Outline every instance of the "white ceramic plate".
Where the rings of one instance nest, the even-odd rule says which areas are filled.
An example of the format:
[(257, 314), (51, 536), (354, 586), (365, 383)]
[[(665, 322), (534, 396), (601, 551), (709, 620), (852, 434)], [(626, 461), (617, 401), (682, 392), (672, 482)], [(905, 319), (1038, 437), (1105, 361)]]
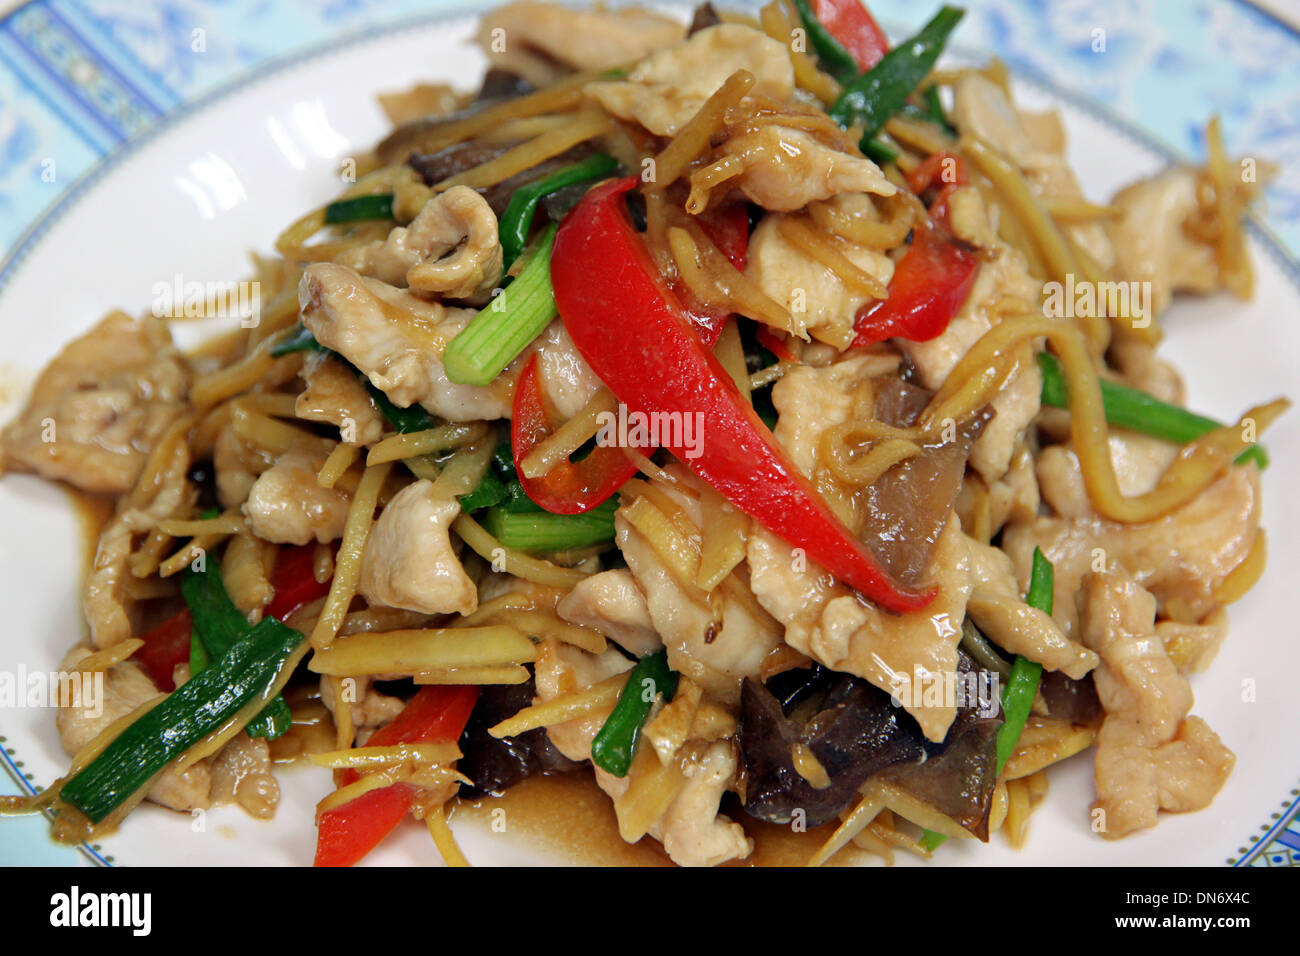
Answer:
[[(248, 248), (265, 249), (283, 225), (337, 191), (337, 160), (371, 145), (387, 128), (372, 94), (425, 79), (475, 85), (483, 59), (466, 41), (473, 24), (464, 19), (419, 26), (336, 48), (241, 86), (166, 124), (76, 188), (6, 273), (0, 295), (4, 420), (13, 413), (28, 381), (58, 349), (111, 307), (147, 311), (153, 285), (180, 273), (188, 280), (219, 281), (244, 274)], [(1053, 770), (1049, 800), (1034, 816), (1028, 848), (1014, 853), (999, 836), (989, 846), (951, 842), (936, 856), (936, 864), (1219, 864), (1237, 859), (1271, 826), (1300, 775), (1294, 742), (1299, 722), (1292, 692), (1300, 664), (1290, 575), (1300, 564), (1300, 502), (1288, 489), (1300, 472), (1300, 414), (1292, 413), (1268, 434), (1273, 464), (1263, 477), (1271, 562), (1262, 584), (1232, 612), (1231, 634), (1210, 672), (1193, 678), (1198, 712), (1238, 754), (1237, 769), (1212, 808), (1192, 815), (1164, 815), (1158, 828), (1114, 844), (1100, 840), (1087, 829), (1093, 792), (1090, 754)], [(1259, 283), (1255, 302), (1244, 305), (1224, 297), (1179, 302), (1164, 321), (1170, 334), (1164, 352), (1185, 371), (1193, 408), (1224, 418), (1295, 387), (1300, 328), (1293, 320), (1300, 298), (1293, 269), (1258, 233), (1253, 240)], [(65, 493), (30, 477), (12, 476), (0, 481), (0, 574), (6, 600), (0, 670), (50, 671), (83, 632), (79, 572), (85, 543)], [(311, 807), (331, 786), (319, 770), (281, 772), (283, 799), (274, 823), (256, 823), (234, 809), (213, 810), (202, 833), (185, 817), (146, 804), (89, 855), (125, 864), (300, 864), (311, 861), (314, 841)], [(1072, 161), (1091, 196), (1098, 197), (1164, 163), (1155, 150), (1099, 111), (1021, 81), (1020, 102), (1034, 108), (1062, 106), (1069, 130)], [(67, 765), (48, 709), (0, 709), (5, 764), (40, 786), (52, 781)], [(467, 829), (461, 835), (466, 853), (476, 862), (544, 863), (549, 857), (508, 830), (505, 835)], [(438, 859), (424, 830), (412, 824), (393, 836), (366, 863), (425, 864)], [(0, 861), (15, 863), (46, 858), (31, 836), (36, 823), (0, 820)]]

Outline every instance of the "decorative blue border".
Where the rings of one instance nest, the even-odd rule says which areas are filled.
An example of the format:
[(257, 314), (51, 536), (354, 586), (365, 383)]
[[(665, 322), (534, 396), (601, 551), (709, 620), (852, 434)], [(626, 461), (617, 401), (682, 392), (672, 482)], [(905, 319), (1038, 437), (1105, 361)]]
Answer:
[[(8, 251), (0, 267), (0, 294), (33, 247), (104, 175), (164, 132), (217, 101), (307, 60), (449, 17), (471, 15), (492, 4), (451, 0), (201, 0), (32, 0), (0, 20), (0, 247)], [(1300, 30), (1246, 0), (963, 0), (969, 11), (958, 52), (997, 50), (1017, 74), (1122, 132), (1139, 145), (1173, 161), (1200, 152), (1199, 127), (1208, 111), (1222, 113), (1230, 145), (1245, 143), (1284, 167), (1268, 194), (1271, 209), (1249, 226), (1300, 293), (1300, 264), (1290, 250), (1300, 249)], [(1300, 789), (1295, 789), (1229, 865), (1300, 865)], [(911, 0), (871, 0), (871, 8), (886, 24), (914, 28), (931, 7)], [(0, 763), (26, 793), (32, 784), (0, 740)], [(1104, 24), (1107, 44), (1121, 59), (1100, 59), (1093, 47), (1095, 24)], [(83, 845), (81, 851), (99, 866), (111, 863), (95, 846)], [(41, 176), (55, 159), (53, 183)]]

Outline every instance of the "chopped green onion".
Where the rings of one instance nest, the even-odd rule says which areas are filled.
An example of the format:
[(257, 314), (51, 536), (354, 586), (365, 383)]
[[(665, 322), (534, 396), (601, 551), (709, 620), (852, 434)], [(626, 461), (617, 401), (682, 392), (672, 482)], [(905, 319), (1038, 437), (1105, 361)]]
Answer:
[(469, 513), (482, 508), (498, 505), (508, 497), (510, 492), (508, 487), (490, 466), (476, 487), (469, 493), (458, 498), (462, 512)]
[(648, 716), (654, 701), (661, 694), (666, 703), (671, 700), (677, 687), (678, 675), (668, 667), (665, 649), (642, 658), (631, 672), (617, 703), (592, 742), (591, 755), (594, 764), (617, 777), (625, 777), (629, 771), (635, 752), (641, 728)]
[[(1029, 715), (1038, 687), (1042, 672), (1042, 666), (1018, 655), (1012, 666), (1012, 671), (1002, 695), (1004, 722), (997, 734), (997, 773), (1001, 773), (1014, 750)], [(1033, 556), (1031, 577), (1025, 604), (1051, 615), (1054, 603), (1054, 567), (1036, 546)]]
[(933, 852), (949, 838), (945, 835), (927, 829), (923, 829), (923, 833), (920, 842), (923, 848), (929, 852)]
[(391, 219), (393, 210), (393, 193), (359, 196), (335, 201), (325, 207), (325, 224), (335, 224), (365, 220)]
[(865, 141), (862, 147), (864, 154), (875, 163), (882, 166), (896, 161), (900, 157), (900, 152), (881, 137), (875, 137)]
[(938, 85), (931, 85), (925, 90), (924, 97), (928, 114), (927, 118), (950, 133), (954, 131), (945, 114)]
[(614, 515), (618, 504), (616, 496), (583, 513), (568, 515), (556, 514), (542, 510), (513, 510), (507, 506), (498, 505), (489, 509), (480, 523), (506, 547), (531, 552), (547, 552), (571, 550), (608, 542), (615, 537)]
[[(1100, 384), (1106, 420), (1110, 424), (1178, 444), (1186, 444), (1222, 426), (1214, 420), (1164, 402), (1146, 393), (1102, 378)], [(1041, 397), (1042, 404), (1060, 408), (1068, 408), (1068, 390), (1059, 360), (1049, 353), (1039, 352), (1037, 358), (1043, 381)], [(1236, 460), (1239, 465), (1252, 461), (1262, 469), (1267, 467), (1270, 459), (1262, 445), (1255, 445), (1242, 452)]]
[(60, 798), (80, 811), (94, 824), (102, 821), (184, 752), (227, 724), (242, 708), (263, 697), (281, 679), (289, 661), (305, 640), (303, 635), (268, 617), (250, 629), (229, 651), (133, 722), (92, 761), (63, 786)]
[(418, 403), (405, 408), (395, 405), (382, 390), (374, 386), (362, 373), (358, 372), (361, 376), (368, 392), (385, 418), (401, 434), (425, 430), (434, 427), (434, 420)]
[(485, 387), (517, 356), (527, 347), (558, 314), (554, 298), (550, 275), (550, 259), (557, 229), (553, 222), (543, 233), (539, 243), (529, 256), (519, 276), (487, 306), (452, 340), (441, 357), (448, 377), (454, 383)]
[(302, 351), (325, 352), (329, 351), (325, 346), (321, 345), (312, 332), (299, 322), (286, 338), (271, 348), (270, 355), (277, 358), (295, 352)]
[[(207, 668), (212, 660), (221, 658), (251, 630), (249, 623), (230, 598), (215, 563), (205, 559), (203, 572), (186, 568), (181, 579), (181, 592), (193, 620), (191, 639), (191, 677)], [(250, 737), (266, 737), (269, 741), (283, 734), (291, 724), (291, 714), (285, 701), (278, 694), (262, 712), (249, 721), (246, 729)]]
[(864, 146), (904, 104), (907, 98), (932, 69), (949, 36), (965, 13), (962, 9), (944, 6), (914, 37), (894, 47), (874, 66), (846, 84), (828, 113), (844, 129), (857, 124), (862, 129)]
[(615, 170), (618, 164), (611, 156), (597, 153), (581, 161), (564, 167), (517, 190), (512, 196), (499, 222), (499, 232), (505, 267), (509, 267), (525, 249), (537, 206), (543, 198), (563, 188), (579, 183), (604, 177)]
[(858, 68), (856, 60), (817, 18), (807, 0), (793, 0), (794, 6), (816, 53), (821, 66), (842, 85), (857, 76)]

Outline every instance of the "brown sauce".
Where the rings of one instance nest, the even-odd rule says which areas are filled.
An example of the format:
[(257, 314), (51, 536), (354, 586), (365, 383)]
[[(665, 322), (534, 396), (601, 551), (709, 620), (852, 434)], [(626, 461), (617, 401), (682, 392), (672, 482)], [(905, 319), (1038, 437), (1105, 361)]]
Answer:
[(82, 544), (82, 564), (81, 571), (83, 579), (88, 573), (92, 565), (102, 530), (114, 513), (117, 499), (112, 495), (87, 492), (64, 485), (59, 485), (65, 490), (77, 516)]
[[(477, 830), (492, 833), (493, 811), (504, 810), (502, 838), (524, 845), (566, 864), (589, 866), (668, 866), (673, 865), (657, 840), (650, 836), (633, 845), (622, 842), (611, 799), (600, 790), (589, 770), (570, 773), (533, 776), (506, 791), (502, 796), (458, 802), (451, 819), (468, 822)], [(827, 824), (799, 834), (786, 826), (760, 822), (737, 813), (730, 813), (756, 845), (749, 859), (728, 864), (742, 866), (804, 866), (836, 828)], [(837, 855), (830, 865), (850, 865), (868, 856), (850, 847)]]
[[(620, 836), (611, 799), (599, 789), (589, 769), (573, 773), (532, 776), (498, 797), (456, 801), (453, 819), (470, 823), (474, 828), (491, 833), (494, 810), (505, 810), (503, 838), (530, 847), (560, 862), (585, 866), (672, 866), (659, 841), (647, 836), (636, 844), (626, 844)], [(335, 742), (334, 726), (313, 685), (291, 684), (285, 693), (295, 717), (292, 728), (271, 745), (275, 764), (295, 763), (309, 753), (331, 750)], [(788, 827), (759, 821), (733, 811), (728, 815), (740, 822), (756, 847), (748, 859), (727, 864), (739, 866), (802, 866), (835, 831), (829, 824), (799, 834)], [(64, 486), (77, 515), (82, 535), (82, 577), (90, 570), (101, 531), (115, 511), (114, 496), (93, 494)], [(836, 855), (830, 865), (849, 865), (869, 856), (850, 847)]]

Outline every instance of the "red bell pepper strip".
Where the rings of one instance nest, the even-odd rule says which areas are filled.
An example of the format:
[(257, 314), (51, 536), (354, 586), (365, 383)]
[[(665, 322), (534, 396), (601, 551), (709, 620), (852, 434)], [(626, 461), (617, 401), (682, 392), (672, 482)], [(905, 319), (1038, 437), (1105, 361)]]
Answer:
[(810, 0), (814, 15), (856, 61), (860, 70), (865, 71), (876, 65), (889, 49), (888, 39), (861, 0)]
[(637, 467), (619, 447), (598, 445), (581, 461), (561, 461), (539, 478), (527, 478), (521, 464), (529, 453), (555, 430), (546, 407), (537, 369), (538, 360), (535, 353), (526, 363), (516, 384), (511, 421), (511, 444), (518, 478), (527, 496), (545, 510), (558, 514), (580, 514), (603, 503), (637, 472)]
[[(192, 620), (188, 607), (139, 636), (145, 643), (133, 656), (161, 691), (170, 692), (175, 689), (173, 675), (176, 665), (190, 661)], [(329, 582), (316, 582), (314, 575), (314, 555), (312, 546), (281, 548), (272, 577), (274, 597), (265, 614), (281, 621), (300, 607), (325, 595), (329, 588)]]
[(789, 347), (785, 338), (777, 335), (768, 326), (759, 324), (756, 333), (756, 338), (758, 343), (782, 361), (791, 362), (797, 361), (796, 357)]
[(932, 189), (939, 189), (930, 205), (931, 219), (947, 227), (948, 223), (948, 200), (954, 191), (968, 183), (966, 165), (962, 157), (943, 151), (929, 155), (906, 177), (909, 188), (919, 196)]
[(832, 513), (821, 498), (773, 442), (769, 432), (712, 353), (692, 331), (677, 298), (659, 274), (627, 216), (624, 195), (636, 185), (635, 177), (607, 182), (589, 192), (560, 225), (552, 256), (552, 280), (558, 308), (574, 343), (598, 377), (632, 410), (700, 423), (702, 444), (693, 449), (671, 441), (664, 446), (730, 501), (847, 584), (886, 609), (902, 612), (924, 607), (934, 597), (934, 589), (919, 591), (900, 584)]
[[(554, 424), (545, 406), (534, 356), (525, 366), (516, 385), (511, 422), (511, 443), (519, 480), (529, 498), (546, 510), (558, 514), (580, 514), (600, 505), (637, 473), (637, 467), (619, 448), (599, 446), (580, 462), (562, 462), (541, 478), (525, 478), (521, 464), (534, 447), (555, 431)], [(747, 256), (749, 215), (746, 203), (735, 202), (706, 211), (699, 219), (700, 228), (738, 270), (744, 270)], [(716, 343), (730, 314), (699, 302), (682, 283), (673, 288), (682, 297), (684, 309), (701, 340), (710, 348)], [(650, 454), (654, 449), (645, 447), (642, 452)]]
[(860, 346), (896, 337), (914, 341), (927, 341), (940, 335), (947, 327), (968, 296), (974, 284), (979, 263), (978, 257), (939, 233), (938, 228), (917, 228), (913, 233), (912, 244), (895, 269), (886, 299), (870, 302), (858, 311), (855, 321), (856, 337), (853, 345)]
[(925, 341), (935, 338), (945, 330), (970, 293), (977, 275), (979, 260), (975, 254), (957, 243), (947, 234), (949, 196), (968, 181), (965, 164), (961, 157), (942, 152), (930, 155), (908, 175), (908, 186), (918, 195), (938, 186), (939, 190), (930, 206), (931, 217), (938, 226), (914, 229), (911, 245), (895, 269), (887, 299), (870, 302), (860, 309), (855, 320), (857, 335), (854, 344), (860, 346), (898, 337), (913, 341)]
[(140, 636), (144, 644), (133, 656), (134, 660), (141, 665), (159, 689), (165, 692), (170, 692), (175, 689), (173, 674), (179, 664), (188, 662), (190, 658), (192, 621), (188, 608), (182, 608), (179, 612)]
[[(318, 841), (314, 865), (320, 867), (353, 866), (383, 840), (411, 810), (417, 790), (405, 784), (395, 785), (372, 791), (322, 814), (318, 822)], [(431, 685), (421, 689), (391, 723), (375, 732), (366, 746), (390, 746), (403, 743), (424, 743), (458, 740), (478, 698), (479, 688), (471, 685)], [(344, 786), (360, 778), (356, 770), (344, 770), (341, 775)]]
[(272, 576), (273, 599), (266, 609), (266, 616), (273, 617), (283, 622), (290, 614), (309, 603), (325, 596), (329, 592), (330, 581), (318, 582), (315, 577), (315, 548), (311, 545), (282, 547), (278, 553)]

